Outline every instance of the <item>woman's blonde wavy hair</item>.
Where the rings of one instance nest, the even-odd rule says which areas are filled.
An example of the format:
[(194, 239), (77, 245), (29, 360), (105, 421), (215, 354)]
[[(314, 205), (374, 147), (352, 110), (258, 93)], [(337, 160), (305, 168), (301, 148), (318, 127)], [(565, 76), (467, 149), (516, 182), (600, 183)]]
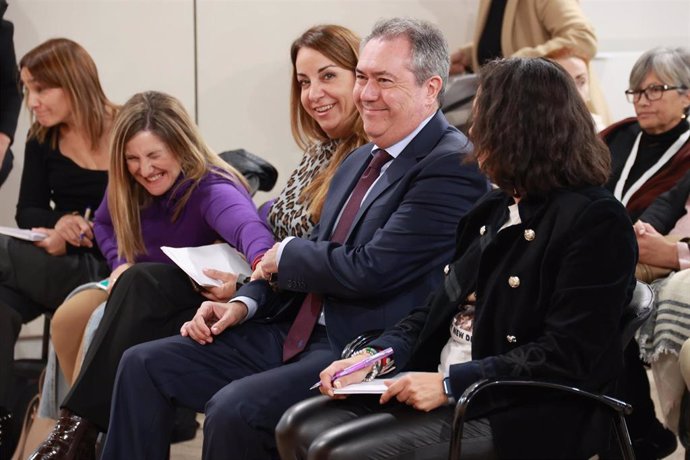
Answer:
[(180, 102), (172, 96), (160, 92), (150, 91), (137, 94), (130, 98), (121, 109), (115, 120), (110, 148), (111, 156), (107, 197), (110, 212), (118, 245), (118, 256), (132, 263), (138, 255), (146, 253), (141, 230), (140, 210), (152, 201), (152, 197), (134, 178), (128, 170), (126, 158), (127, 143), (137, 134), (145, 131), (154, 134), (164, 143), (180, 162), (182, 179), (176, 183), (170, 196), (175, 196), (177, 190), (184, 186), (184, 192), (178, 197), (172, 221), (177, 219), (201, 179), (210, 172), (216, 173), (248, 188), (247, 182), (240, 173), (221, 158), (204, 141), (197, 127)]

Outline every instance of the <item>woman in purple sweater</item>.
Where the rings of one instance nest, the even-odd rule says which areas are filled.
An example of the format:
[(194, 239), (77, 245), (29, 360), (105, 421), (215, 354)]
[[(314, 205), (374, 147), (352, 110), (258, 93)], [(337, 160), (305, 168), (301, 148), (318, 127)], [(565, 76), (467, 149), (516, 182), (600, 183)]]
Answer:
[[(62, 304), (55, 313), (52, 325), (52, 339), (59, 363), (70, 385), (78, 372), (82, 335), (91, 314), (101, 303), (106, 301), (119, 276), (134, 264), (143, 262), (172, 263), (161, 251), (160, 246), (186, 247), (207, 245), (222, 239), (243, 254), (251, 264), (273, 245), (273, 236), (267, 225), (260, 219), (248, 192), (244, 178), (209, 148), (179, 101), (163, 93), (148, 92), (135, 95), (125, 104), (115, 122), (107, 194), (94, 216), (94, 235), (112, 271), (106, 289), (84, 289)], [(77, 241), (81, 236), (75, 232), (71, 237)]]

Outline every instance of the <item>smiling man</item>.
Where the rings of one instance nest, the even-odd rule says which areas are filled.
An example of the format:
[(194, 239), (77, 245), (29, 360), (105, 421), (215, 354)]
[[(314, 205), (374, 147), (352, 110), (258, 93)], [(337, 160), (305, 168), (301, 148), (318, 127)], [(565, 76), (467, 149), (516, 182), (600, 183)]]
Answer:
[(353, 96), (371, 142), (349, 154), (332, 180), (320, 221), (310, 239), (288, 238), (267, 252), (255, 274), (256, 280), (243, 287), (229, 303), (205, 302), (182, 328), (182, 335), (133, 347), (126, 352), (119, 366), (103, 459), (164, 458), (167, 453), (175, 404), (205, 412), (203, 458), (263, 459), (276, 457), (274, 429), (282, 413), (291, 405), (316, 393), (309, 390), (323, 367), (339, 356), (344, 345), (364, 331), (389, 327), (423, 302), (428, 292), (441, 281), (442, 268), (452, 254), (456, 222), (488, 188), (487, 180), (465, 159), (472, 149), (467, 138), (447, 123), (438, 109), (449, 68), (447, 45), (440, 32), (430, 24), (414, 20), (394, 19), (380, 22), (363, 43)]

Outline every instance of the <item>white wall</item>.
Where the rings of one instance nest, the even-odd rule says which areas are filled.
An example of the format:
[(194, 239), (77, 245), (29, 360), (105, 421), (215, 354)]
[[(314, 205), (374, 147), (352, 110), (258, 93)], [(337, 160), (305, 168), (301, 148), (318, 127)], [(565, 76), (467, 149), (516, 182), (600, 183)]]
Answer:
[[(14, 44), (18, 60), (33, 47), (50, 38), (67, 37), (80, 43), (91, 55), (96, 63), (102, 83), (108, 97), (117, 103), (122, 103), (135, 92), (150, 89), (159, 89), (176, 95), (190, 111), (194, 111), (194, 27), (193, 4), (190, 0), (11, 0), (5, 18), (13, 22), (15, 27)], [(22, 167), (25, 135), (29, 127), (29, 116), (23, 107), (12, 149), (15, 155), (15, 167), (0, 193), (0, 225), (15, 225), (14, 216)]]
[[(281, 188), (292, 167), (298, 163), (300, 153), (291, 139), (288, 118), (288, 96), (290, 69), (288, 50), (291, 41), (310, 25), (326, 22), (341, 23), (364, 35), (378, 18), (399, 15), (419, 17), (437, 23), (446, 34), (452, 48), (471, 38), (478, 0), (197, 0), (198, 94), (199, 125), (210, 144), (218, 150), (243, 147), (271, 161), (280, 171), (279, 181), (271, 197)], [(96, 60), (107, 95), (120, 104), (136, 91), (158, 89), (171, 93), (183, 101), (190, 112), (194, 112), (194, 0), (11, 0), (5, 17), (15, 23), (15, 45), (18, 57), (47, 38), (65, 36), (81, 42)], [(581, 0), (582, 8), (595, 25), (600, 41), (600, 57), (594, 63), (615, 120), (633, 113), (623, 96), (630, 67), (641, 51), (657, 45), (690, 46), (690, 0)], [(27, 115), (23, 110), (13, 150), (16, 156), (15, 169), (0, 193), (0, 225), (13, 225), (18, 185), (22, 166), (24, 135), (28, 127)], [(255, 201), (262, 202), (269, 196), (260, 193)]]

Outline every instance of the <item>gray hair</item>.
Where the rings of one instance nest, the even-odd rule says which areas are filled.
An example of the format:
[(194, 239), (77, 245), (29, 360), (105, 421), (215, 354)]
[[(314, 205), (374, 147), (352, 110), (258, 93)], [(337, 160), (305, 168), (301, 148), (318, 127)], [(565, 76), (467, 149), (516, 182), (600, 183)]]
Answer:
[(672, 48), (668, 47), (656, 47), (647, 51), (640, 56), (632, 68), (629, 80), (630, 89), (639, 89), (643, 81), (650, 72), (654, 72), (663, 83), (673, 86), (684, 86), (686, 90), (678, 90), (678, 92), (683, 93), (687, 92), (690, 87), (690, 50), (683, 47)]
[(448, 45), (441, 31), (434, 25), (426, 21), (409, 18), (392, 18), (379, 21), (375, 24), (371, 33), (361, 42), (360, 51), (370, 41), (374, 39), (387, 40), (392, 40), (402, 36), (409, 40), (411, 47), (411, 58), (412, 66), (411, 70), (415, 77), (417, 84), (421, 85), (432, 76), (439, 76), (442, 80), (442, 86), (438, 96), (439, 107), (442, 103), (442, 97), (446, 88), (449, 72), (450, 62)]

